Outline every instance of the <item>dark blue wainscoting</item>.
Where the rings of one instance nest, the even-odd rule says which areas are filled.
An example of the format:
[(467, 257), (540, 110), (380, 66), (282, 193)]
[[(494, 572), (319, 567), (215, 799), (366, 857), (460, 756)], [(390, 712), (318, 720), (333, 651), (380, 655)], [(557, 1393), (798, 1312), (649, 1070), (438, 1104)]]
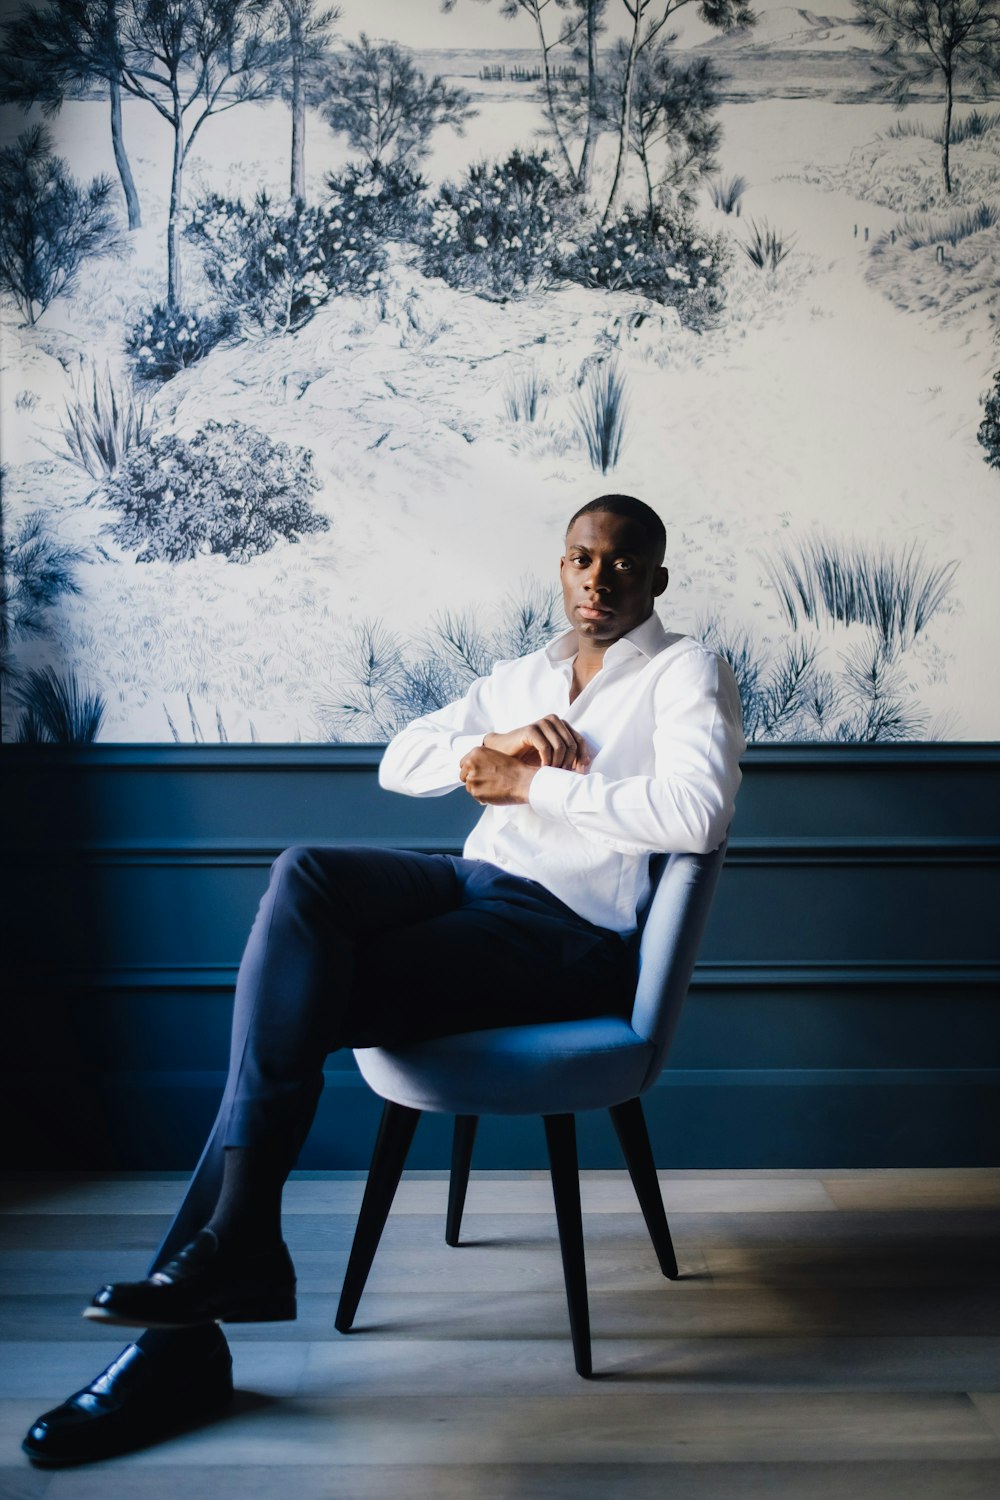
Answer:
[[(659, 1164), (699, 1168), (995, 1164), (1000, 1158), (1000, 747), (955, 746), (752, 748), (730, 850), (707, 940), (667, 1071), (646, 1105)], [(192, 1164), (214, 1113), (224, 1076), (232, 985), (242, 943), (275, 853), (290, 843), (375, 841), (423, 849), (456, 850), (476, 811), (463, 794), (417, 801), (380, 792), (375, 775), (379, 751), (365, 747), (154, 747), (4, 748), (5, 1050), (1, 1070), (4, 1166), (17, 1169), (182, 1169)], [(379, 1111), (348, 1056), (331, 1057), (326, 1095), (300, 1165), (317, 1169), (366, 1166)], [(484, 1121), (477, 1166), (539, 1167), (545, 1155), (539, 1122)], [(584, 1164), (618, 1166), (617, 1148), (603, 1116), (580, 1120)], [(446, 1165), (447, 1123), (427, 1118), (417, 1135), (413, 1166)]]

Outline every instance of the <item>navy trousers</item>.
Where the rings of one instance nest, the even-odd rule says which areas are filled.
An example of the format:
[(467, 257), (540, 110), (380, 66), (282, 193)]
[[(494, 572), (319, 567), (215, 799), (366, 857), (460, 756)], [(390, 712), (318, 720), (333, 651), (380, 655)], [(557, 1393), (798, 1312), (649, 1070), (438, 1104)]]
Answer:
[(276, 859), (242, 959), (236, 988), (229, 1073), (219, 1114), (178, 1213), (149, 1270), (157, 1269), (204, 1225), (216, 1204), (226, 1146), (267, 1145), (291, 1169), (305, 1140), (322, 1090), (324, 1057), (336, 1048), (399, 1044), (467, 1030), (627, 1012), (634, 986), (633, 955), (622, 939), (585, 921), (539, 885), (486, 863), (447, 856), (365, 848), (295, 847)]

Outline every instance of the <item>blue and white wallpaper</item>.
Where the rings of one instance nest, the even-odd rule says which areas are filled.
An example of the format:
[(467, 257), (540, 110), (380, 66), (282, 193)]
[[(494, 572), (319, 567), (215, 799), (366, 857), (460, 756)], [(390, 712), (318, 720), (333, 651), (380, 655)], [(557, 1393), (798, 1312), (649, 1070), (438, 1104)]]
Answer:
[(836, 15), (734, 0), (345, 0), (335, 9), (313, 0), (3, 0), (0, 75), (0, 431), (3, 461), (0, 692), (3, 740), (381, 742), (411, 716), (447, 700), (499, 657), (534, 649), (563, 624), (554, 586), (565, 520), (585, 500), (614, 489), (644, 497), (666, 521), (671, 587), (658, 606), (667, 624), (710, 640), (734, 662), (753, 741), (999, 739), (997, 542), (1000, 529), (1000, 0), (959, 0), (965, 27), (953, 79), (940, 70), (920, 28), (948, 23), (926, 0), (841, 0)]

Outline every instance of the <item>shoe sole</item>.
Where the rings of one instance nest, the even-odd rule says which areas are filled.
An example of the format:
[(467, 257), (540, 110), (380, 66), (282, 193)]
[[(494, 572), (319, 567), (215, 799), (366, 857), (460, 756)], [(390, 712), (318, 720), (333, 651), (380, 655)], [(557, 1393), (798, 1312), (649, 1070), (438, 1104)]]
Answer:
[(177, 1320), (169, 1321), (142, 1319), (114, 1313), (110, 1308), (88, 1307), (82, 1312), (85, 1319), (109, 1325), (164, 1330), (187, 1327), (203, 1326), (208, 1323), (243, 1323), (285, 1321), (295, 1321), (297, 1317), (297, 1303), (294, 1294), (274, 1296), (244, 1303), (230, 1310), (211, 1314), (200, 1319), (185, 1321)]

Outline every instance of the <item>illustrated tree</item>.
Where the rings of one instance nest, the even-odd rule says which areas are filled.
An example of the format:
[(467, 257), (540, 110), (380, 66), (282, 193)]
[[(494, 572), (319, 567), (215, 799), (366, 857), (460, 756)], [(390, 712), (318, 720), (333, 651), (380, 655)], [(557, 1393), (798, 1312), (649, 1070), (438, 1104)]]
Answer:
[[(533, 24), (542, 71), (542, 87), (547, 123), (569, 182), (575, 191), (590, 192), (594, 153), (603, 118), (601, 88), (598, 63), (598, 38), (603, 30), (608, 0), (501, 0), (501, 12), (509, 21), (525, 16)], [(582, 88), (573, 80), (561, 83), (553, 68), (552, 55), (556, 48), (570, 49), (575, 59), (586, 61), (586, 82)], [(583, 138), (578, 162), (574, 164), (570, 140), (575, 136)], [(556, 33), (545, 27), (557, 13), (561, 13), (561, 24)], [(458, 0), (442, 0), (442, 9), (446, 14), (454, 9)], [(488, 4), (493, 0), (479, 0)]]
[(66, 99), (99, 81), (107, 86), (110, 108), (111, 134), (115, 159), (127, 207), (129, 230), (141, 225), (140, 204), (124, 143), (122, 121), (122, 79), (124, 60), (119, 24), (120, 0), (47, 0), (41, 4), (30, 4), (3, 26), (3, 45), (0, 49), (0, 102), (18, 103), (25, 108), (38, 103), (48, 116), (57, 113)]
[(283, 20), (283, 32), (279, 38), (278, 83), (290, 106), (292, 131), (291, 144), (290, 197), (305, 202), (305, 137), (307, 104), (318, 102), (320, 70), (328, 60), (334, 28), (343, 13), (338, 6), (316, 9), (315, 0), (276, 0), (280, 9), (279, 20)]
[(268, 97), (274, 91), (274, 70), (283, 51), (273, 0), (134, 0), (120, 14), (120, 32), (124, 56), (122, 84), (127, 91), (151, 105), (174, 132), (167, 234), (167, 305), (175, 311), (181, 307), (182, 273), (180, 246), (184, 167), (192, 147), (206, 119), (244, 103)]
[(4, 209), (0, 224), (0, 290), (12, 298), (28, 324), (34, 325), (55, 298), (70, 291), (85, 260), (94, 257), (121, 255), (124, 245), (109, 199), (114, 187), (109, 177), (95, 177), (88, 186), (74, 180), (64, 160), (53, 153), (51, 136), (44, 126), (35, 124), (21, 134), (12, 145), (0, 149), (0, 199)]
[(576, 40), (574, 49), (577, 55), (586, 55), (586, 109), (584, 139), (577, 174), (577, 185), (580, 192), (589, 193), (592, 184), (593, 159), (600, 127), (601, 111), (601, 99), (598, 68), (597, 38), (604, 29), (604, 14), (608, 0), (576, 0), (577, 8), (583, 10), (583, 35)]
[[(643, 168), (649, 216), (653, 218), (657, 189), (671, 189), (682, 203), (688, 202), (692, 181), (716, 168), (715, 154), (722, 132), (714, 115), (719, 103), (719, 77), (709, 58), (675, 61), (669, 48), (673, 38), (661, 38), (639, 54), (632, 85), (631, 143)], [(622, 75), (627, 64), (627, 47), (622, 43), (616, 55), (617, 73)], [(658, 171), (655, 163), (660, 154), (666, 155), (663, 167)], [(622, 84), (615, 90), (620, 96)]]
[(941, 138), (943, 179), (947, 194), (953, 191), (950, 157), (952, 118), (956, 82), (961, 76), (987, 93), (1000, 84), (1000, 0), (854, 0), (862, 23), (882, 45), (881, 59), (875, 66), (884, 95), (900, 109), (912, 98), (915, 88), (938, 79), (944, 87), (945, 104)]
[(603, 217), (604, 224), (615, 216), (624, 192), (629, 155), (634, 140), (633, 111), (637, 71), (657, 41), (667, 40), (663, 34), (668, 22), (686, 6), (697, 4), (697, 12), (702, 21), (715, 29), (726, 32), (740, 26), (751, 27), (756, 19), (746, 0), (621, 0), (630, 20), (627, 40), (624, 44), (618, 91), (618, 150), (611, 189)]
[(346, 134), (352, 147), (362, 153), (370, 166), (391, 161), (412, 164), (428, 153), (430, 136), (439, 128), (449, 124), (461, 135), (466, 121), (477, 113), (470, 105), (470, 96), (463, 90), (448, 87), (439, 75), (429, 79), (418, 69), (407, 50), (392, 42), (373, 42), (362, 32), (358, 40), (333, 56), (324, 89), (323, 113), (332, 130)]

